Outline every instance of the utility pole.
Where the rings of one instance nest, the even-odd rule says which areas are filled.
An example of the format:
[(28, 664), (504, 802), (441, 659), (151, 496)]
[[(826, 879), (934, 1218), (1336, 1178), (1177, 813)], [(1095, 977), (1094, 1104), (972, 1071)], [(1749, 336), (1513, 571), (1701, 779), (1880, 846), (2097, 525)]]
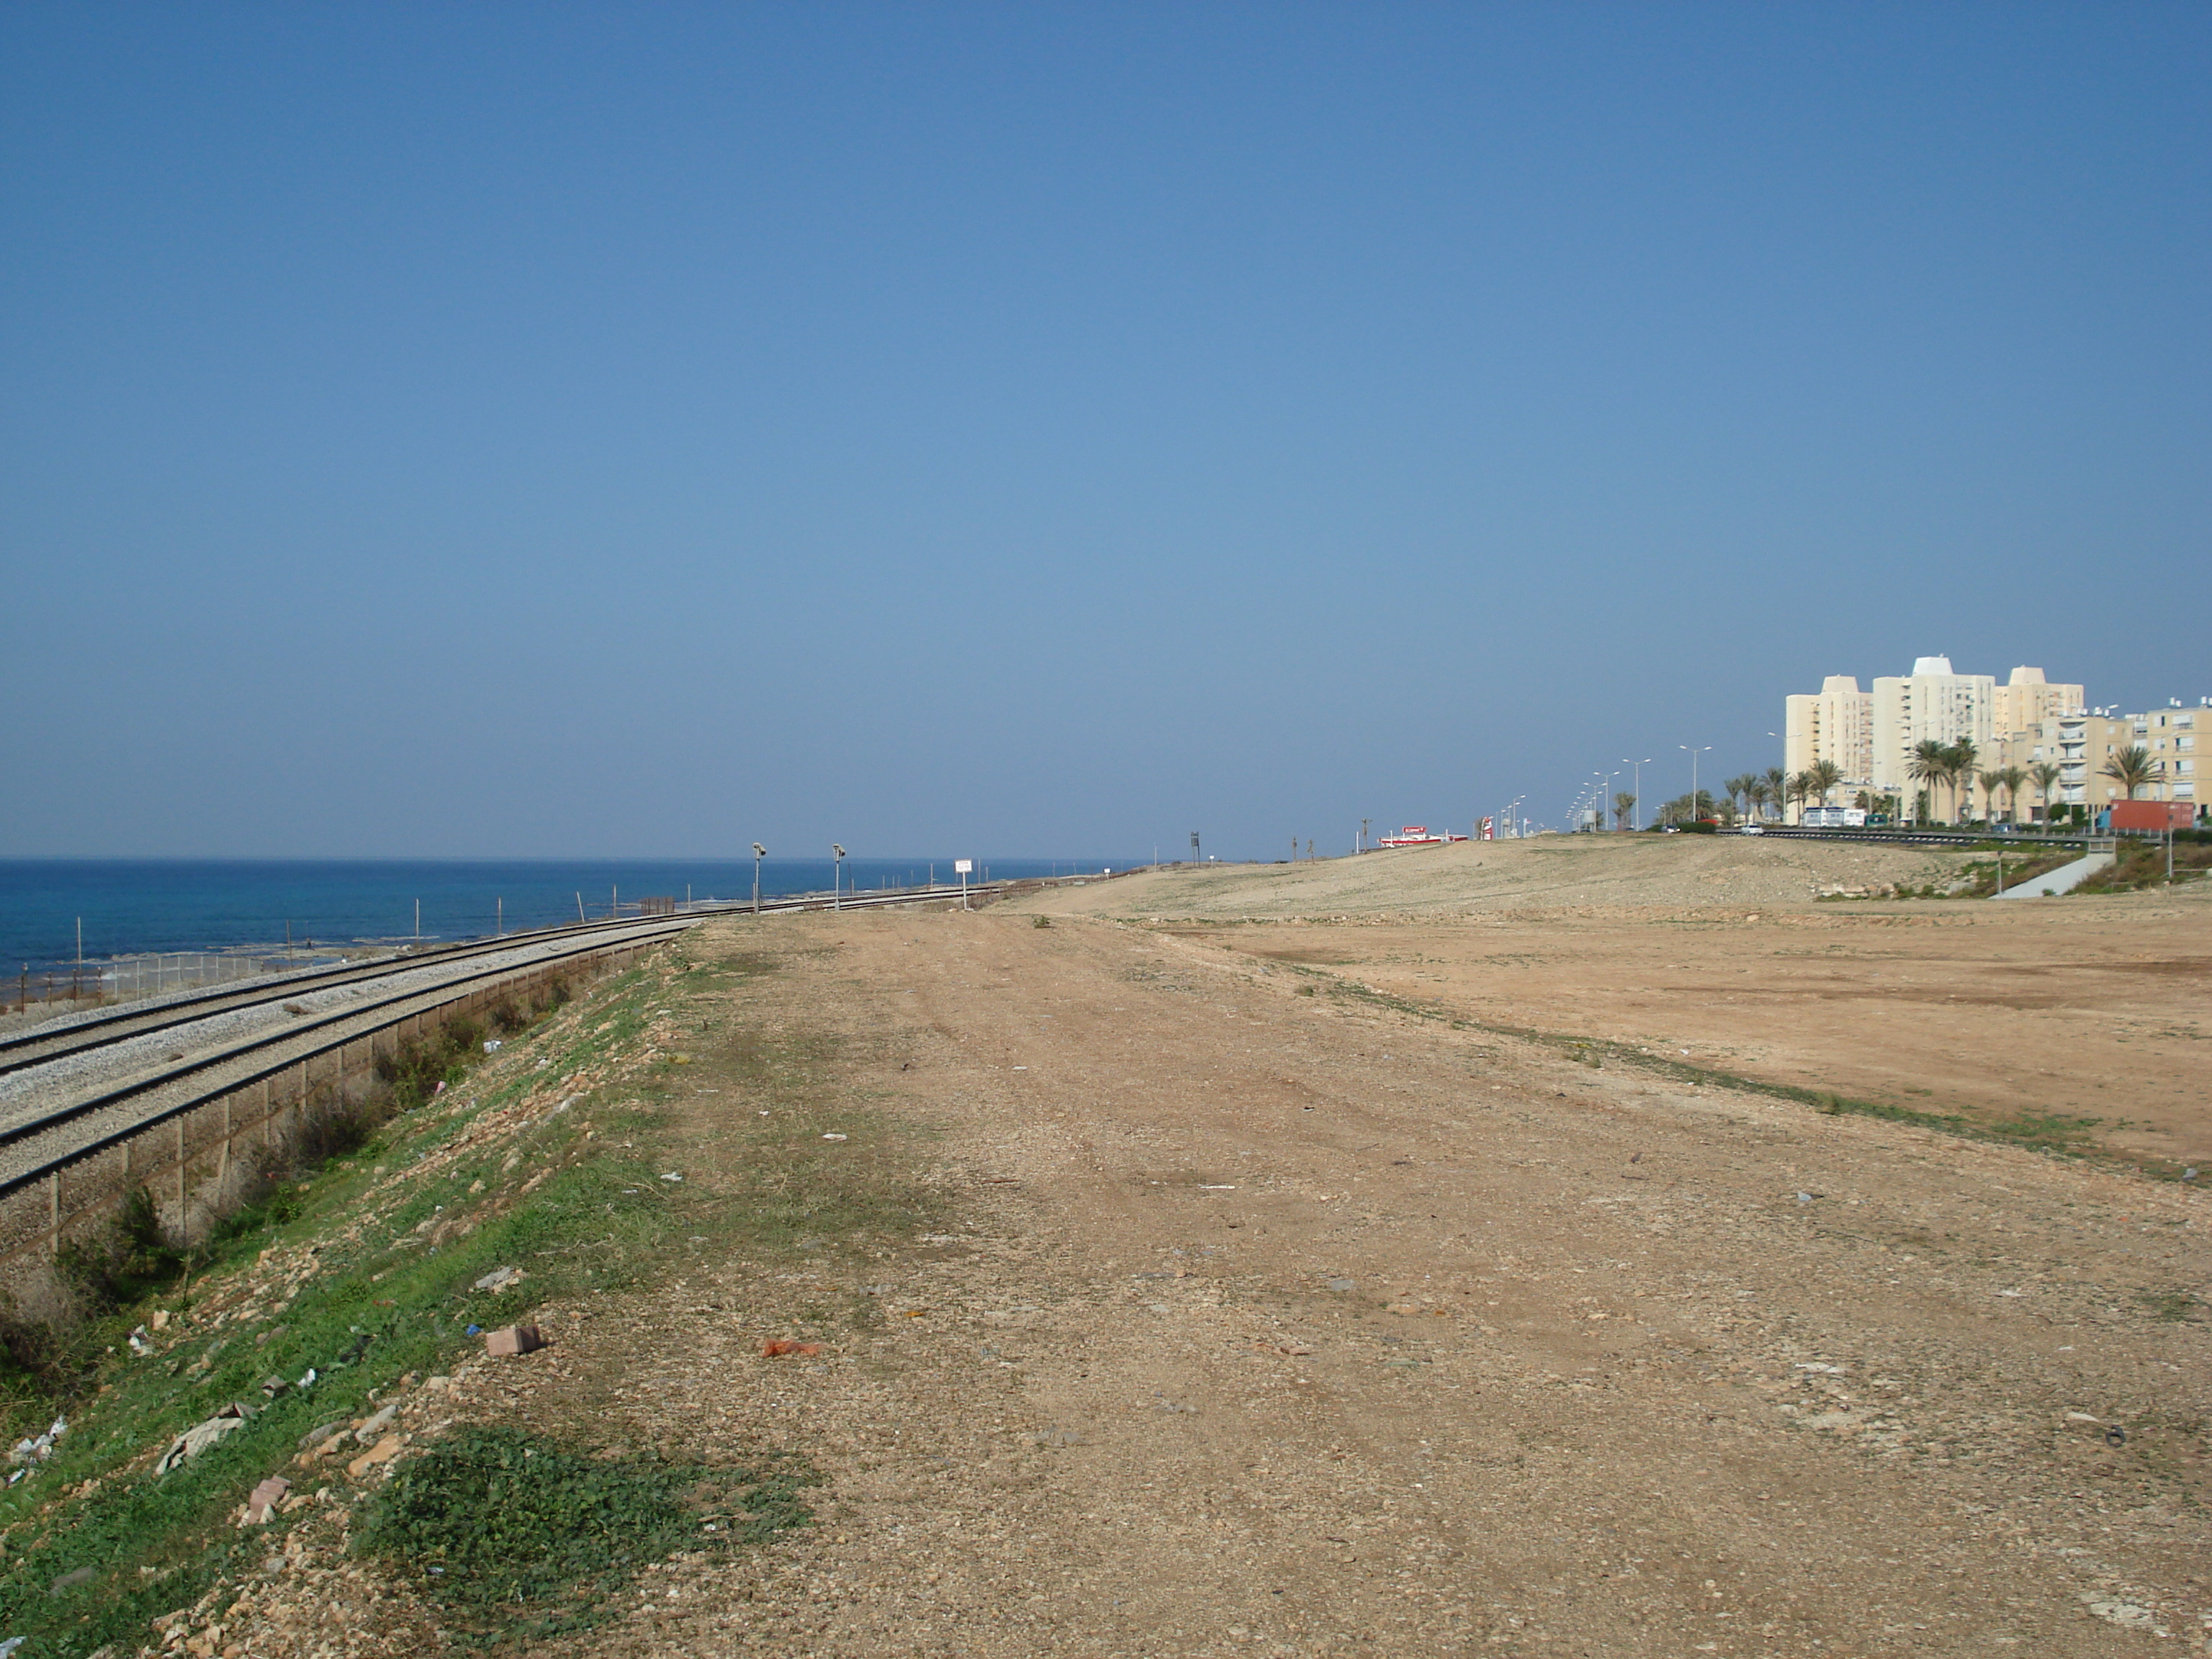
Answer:
[(755, 869), (753, 883), (753, 914), (759, 915), (761, 908), (761, 862), (767, 854), (767, 850), (763, 844), (757, 842), (751, 844), (755, 857)]
[(1200, 862), (1200, 832), (1194, 830), (1190, 834), (1190, 842), (1194, 854), (1194, 865), (1195, 866)]
[(1621, 763), (1629, 764), (1633, 768), (1632, 788), (1636, 796), (1636, 801), (1633, 810), (1633, 827), (1639, 831), (1642, 828), (1641, 820), (1640, 765), (1650, 762), (1650, 757), (1639, 761), (1624, 757)]

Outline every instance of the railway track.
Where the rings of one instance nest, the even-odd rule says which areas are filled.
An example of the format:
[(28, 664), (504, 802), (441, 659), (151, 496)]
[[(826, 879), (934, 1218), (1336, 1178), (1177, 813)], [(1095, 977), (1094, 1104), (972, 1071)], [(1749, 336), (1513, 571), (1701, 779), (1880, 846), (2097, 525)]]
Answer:
[[(349, 1052), (410, 1019), (434, 1014), (472, 993), (557, 971), (606, 952), (658, 944), (716, 915), (754, 913), (748, 902), (693, 908), (673, 915), (603, 921), (473, 941), (434, 951), (306, 972), (112, 1010), (0, 1039), (0, 1198), (183, 1115), (295, 1073), (303, 1098), (317, 1064), (343, 1075)], [(762, 902), (760, 913), (872, 908), (945, 899), (960, 890), (936, 887), (839, 896), (809, 895)], [(1008, 884), (970, 890), (975, 896), (994, 896)]]

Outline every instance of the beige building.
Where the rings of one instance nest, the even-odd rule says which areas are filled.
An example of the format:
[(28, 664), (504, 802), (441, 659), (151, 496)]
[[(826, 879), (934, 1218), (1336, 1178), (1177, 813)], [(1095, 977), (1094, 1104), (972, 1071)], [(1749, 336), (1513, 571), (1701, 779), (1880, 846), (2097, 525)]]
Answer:
[(2001, 741), (2039, 728), (2045, 720), (2057, 716), (2083, 713), (2086, 708), (2085, 688), (2081, 685), (2057, 685), (2047, 684), (2040, 667), (2019, 666), (2013, 669), (2007, 684), (1995, 688), (1993, 694), (1993, 733)]
[(1872, 700), (1869, 694), (1860, 691), (1855, 676), (1827, 676), (1820, 693), (1788, 696), (1785, 706), (1785, 768), (1793, 776), (1821, 760), (1832, 761), (1840, 770), (1845, 793), (1867, 787), (1872, 781)]
[[(2136, 799), (2202, 804), (2209, 798), (2198, 790), (2199, 739), (2212, 725), (2212, 708), (2170, 706), (2135, 714), (2075, 712), (2049, 717), (2007, 742), (2002, 763), (2027, 769), (2045, 760), (2060, 767), (2060, 778), (2052, 787), (2052, 802), (2061, 807), (2082, 806), (2091, 817), (2116, 799), (2126, 799), (2125, 792), (2102, 771), (2115, 753), (2141, 744), (2161, 769), (2158, 781), (2138, 790)], [(2033, 786), (2022, 788), (2023, 805), (2032, 811), (2041, 803)]]

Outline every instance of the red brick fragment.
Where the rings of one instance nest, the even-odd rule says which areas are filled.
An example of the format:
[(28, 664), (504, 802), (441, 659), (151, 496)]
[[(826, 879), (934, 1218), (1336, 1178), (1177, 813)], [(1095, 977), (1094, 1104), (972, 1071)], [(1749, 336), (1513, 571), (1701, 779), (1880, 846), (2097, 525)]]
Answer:
[(515, 1326), (492, 1331), (486, 1335), (487, 1354), (495, 1357), (511, 1357), (535, 1351), (548, 1345), (535, 1326)]

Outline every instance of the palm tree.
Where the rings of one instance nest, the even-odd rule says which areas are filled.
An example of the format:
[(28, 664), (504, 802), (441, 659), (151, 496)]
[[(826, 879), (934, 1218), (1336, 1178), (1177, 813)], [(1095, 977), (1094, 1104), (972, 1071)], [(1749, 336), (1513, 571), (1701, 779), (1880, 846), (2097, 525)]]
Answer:
[[(1934, 796), (1936, 785), (1948, 775), (1948, 752), (1937, 739), (1923, 739), (1916, 745), (1907, 768), (1908, 776), (1924, 786), (1930, 818), (1934, 816)], [(1916, 822), (1918, 815), (1916, 801)]]
[(1767, 787), (1767, 799), (1776, 808), (1778, 813), (1786, 811), (1787, 778), (1784, 769), (1780, 767), (1771, 767), (1765, 771), (1765, 779)]
[(1771, 791), (1764, 777), (1757, 775), (1749, 775), (1746, 793), (1747, 802), (1757, 817), (1764, 819), (1765, 805), (1771, 798)]
[(2004, 786), (2004, 775), (2002, 769), (1984, 769), (1976, 775), (1984, 794), (1984, 816), (1993, 825), (1996, 817), (1997, 792)]
[(1795, 802), (1800, 809), (1800, 823), (1802, 823), (1802, 811), (1807, 799), (1816, 792), (1816, 780), (1814, 773), (1808, 769), (1796, 774), (1789, 777), (1786, 787), (1788, 799)]
[(1970, 738), (1960, 738), (1944, 751), (1948, 765), (1947, 779), (1953, 791), (1953, 817), (1955, 822), (1966, 817), (1966, 810), (1961, 797), (1964, 791), (1971, 788), (1978, 757), (1978, 748)]
[(2157, 782), (2163, 775), (2163, 762), (2152, 760), (2147, 746), (2138, 744), (2113, 753), (2100, 769), (2100, 775), (2119, 783), (2127, 792), (2127, 799), (2135, 800), (2137, 788)]
[(2051, 821), (2051, 791), (2063, 775), (2061, 768), (2050, 761), (2038, 762), (2027, 770), (2027, 776), (2033, 781), (2040, 796), (2044, 821), (2047, 827)]
[(1996, 775), (2006, 790), (2008, 804), (2008, 821), (2017, 828), (2018, 796), (2021, 787), (2027, 780), (2027, 771), (2016, 765), (2007, 765)]
[(1638, 798), (1632, 792), (1620, 792), (1614, 795), (1613, 803), (1617, 830), (1626, 829)]
[(1830, 805), (1830, 793), (1842, 779), (1841, 768), (1832, 760), (1825, 758), (1815, 762), (1808, 770), (1808, 776), (1813, 781), (1814, 791), (1820, 797), (1821, 805)]
[(1745, 774), (1725, 780), (1724, 786), (1732, 808), (1736, 807), (1740, 800), (1747, 802), (1750, 787), (1753, 781), (1752, 775)]

